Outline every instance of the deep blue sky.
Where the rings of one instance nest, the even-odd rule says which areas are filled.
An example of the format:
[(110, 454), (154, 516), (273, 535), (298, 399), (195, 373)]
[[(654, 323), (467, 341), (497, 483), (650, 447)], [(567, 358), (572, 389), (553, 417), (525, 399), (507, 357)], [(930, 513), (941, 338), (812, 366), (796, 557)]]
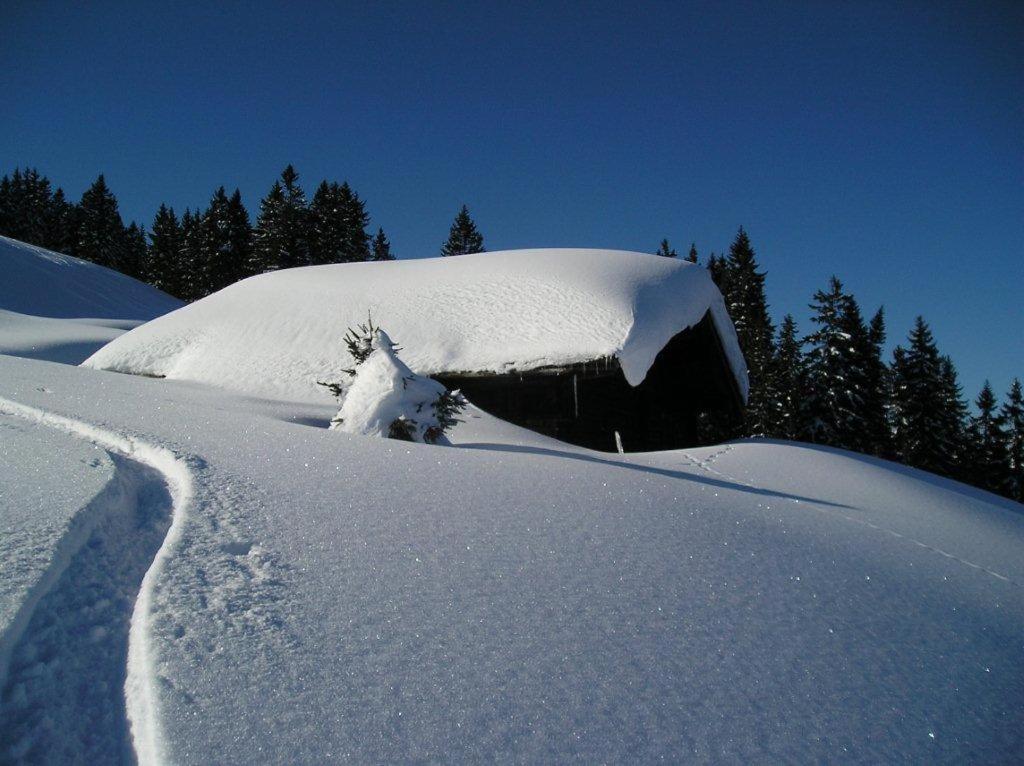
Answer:
[(177, 207), (204, 205), (215, 186), (240, 187), (251, 212), (284, 165), (294, 162), (308, 191), (324, 178), (350, 181), (403, 258), (435, 254), (460, 203), (467, 202), (491, 249), (537, 246), (585, 246), (653, 250), (664, 235), (682, 252), (694, 240), (702, 257), (726, 247), (740, 224), (746, 227), (768, 273), (768, 293), (776, 319), (790, 310), (808, 330), (806, 302), (836, 272), (859, 298), (866, 313), (885, 303), (892, 340), (904, 338), (917, 312), (929, 319), (941, 348), (954, 357), (971, 398), (988, 376), (1000, 395), (1024, 369), (1024, 3), (883, 3), (853, 2), (600, 4), (586, 3), (271, 5), (7, 2), (0, 3), (0, 172), (34, 164), (76, 199), (97, 173), (104, 171), (126, 218), (148, 222), (162, 200)]

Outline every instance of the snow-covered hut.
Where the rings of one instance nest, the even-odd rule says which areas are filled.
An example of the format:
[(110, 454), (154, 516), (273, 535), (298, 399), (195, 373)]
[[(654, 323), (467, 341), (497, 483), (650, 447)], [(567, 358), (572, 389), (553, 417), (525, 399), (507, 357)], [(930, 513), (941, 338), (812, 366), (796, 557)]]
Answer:
[(412, 369), (461, 390), (471, 402), (497, 416), (569, 442), (608, 451), (616, 449), (616, 431), (627, 451), (671, 448), (692, 443), (697, 415), (704, 411), (739, 412), (748, 390), (745, 365), (721, 296), (705, 269), (680, 260), (620, 251), (577, 249), (539, 249), (485, 253), (447, 258), (330, 265), (291, 269), (252, 277), (121, 336), (86, 361), (87, 366), (139, 374), (200, 381), (256, 395), (308, 400), (328, 396), (315, 381), (336, 378), (351, 364), (341, 340), (346, 329), (371, 317), (400, 344), (402, 360)]

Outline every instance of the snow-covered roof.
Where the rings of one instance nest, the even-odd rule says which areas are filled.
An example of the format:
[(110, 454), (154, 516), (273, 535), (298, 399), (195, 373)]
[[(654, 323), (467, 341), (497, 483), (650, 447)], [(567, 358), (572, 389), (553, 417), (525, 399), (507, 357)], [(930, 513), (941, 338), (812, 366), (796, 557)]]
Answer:
[(526, 370), (616, 356), (630, 385), (642, 382), (660, 350), (679, 332), (696, 324), (710, 312), (741, 393), (747, 394), (747, 370), (721, 296), (705, 269), (680, 260), (630, 252), (587, 249), (531, 249), (429, 259), (329, 265), (291, 269), (252, 277), (124, 334), (85, 361), (91, 367), (204, 382), (253, 394), (305, 398), (317, 391), (316, 380), (333, 379), (351, 364), (341, 339), (347, 328), (372, 317), (400, 345), (402, 360), (419, 373)]

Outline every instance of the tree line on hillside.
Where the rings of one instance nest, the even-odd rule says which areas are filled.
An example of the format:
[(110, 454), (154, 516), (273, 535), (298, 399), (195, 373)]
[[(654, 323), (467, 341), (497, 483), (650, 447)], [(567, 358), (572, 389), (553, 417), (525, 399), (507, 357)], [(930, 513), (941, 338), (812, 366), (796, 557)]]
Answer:
[[(856, 299), (834, 275), (825, 289), (817, 291), (810, 302), (812, 331), (802, 336), (792, 315), (786, 315), (777, 329), (770, 318), (765, 290), (765, 278), (747, 234), (741, 227), (726, 256), (710, 254), (706, 266), (725, 300), (749, 369), (750, 391), (743, 418), (735, 421), (707, 415), (701, 422), (702, 437), (710, 444), (737, 437), (763, 437), (802, 441), (847, 449), (892, 460), (970, 484), (1024, 502), (1024, 394), (1019, 378), (1014, 380), (1001, 406), (987, 381), (975, 401), (977, 412), (971, 413), (963, 396), (953, 361), (939, 351), (928, 324), (919, 315), (905, 345), (896, 346), (890, 362), (885, 360), (886, 325), (883, 307), (866, 320)], [(678, 258), (665, 239), (656, 254)], [(692, 244), (687, 259), (697, 263), (697, 252)]]
[[(308, 202), (297, 172), (289, 164), (262, 200), (254, 225), (237, 189), (229, 195), (223, 186), (214, 191), (205, 210), (188, 208), (179, 216), (171, 206), (161, 204), (148, 230), (134, 221), (125, 226), (117, 202), (102, 173), (76, 203), (68, 201), (64, 193), (35, 169), (16, 170), (0, 179), (0, 234), (106, 266), (148, 283), (183, 300), (197, 300), (246, 277), (283, 268), (334, 263), (394, 260), (391, 245), (381, 226), (371, 235), (365, 203), (347, 183), (322, 181)], [(440, 254), (453, 255), (484, 251), (483, 239), (464, 205), (454, 221)]]
[[(740, 437), (767, 437), (802, 441), (843, 448), (897, 461), (1024, 501), (1024, 393), (1016, 378), (1001, 405), (987, 382), (977, 398), (975, 414), (968, 411), (952, 360), (940, 353), (927, 323), (919, 316), (905, 346), (897, 346), (889, 361), (885, 360), (886, 325), (883, 308), (866, 320), (856, 300), (835, 277), (812, 297), (812, 332), (802, 336), (791, 314), (775, 328), (766, 298), (765, 277), (746, 232), (741, 228), (726, 255), (710, 254), (705, 265), (723, 295), (749, 368), (750, 393), (743, 417), (738, 422), (707, 415), (701, 422), (702, 439), (709, 443)], [(198, 299), (250, 275), (302, 265), (395, 259), (382, 227), (371, 237), (364, 200), (346, 183), (322, 181), (308, 202), (295, 169), (289, 164), (261, 202), (254, 225), (238, 192), (217, 188), (205, 210), (185, 210), (180, 217), (168, 205), (161, 205), (148, 231), (137, 223), (123, 224), (114, 195), (101, 174), (76, 204), (34, 169), (19, 170), (0, 179), (0, 234), (111, 267), (188, 301)], [(454, 220), (439, 254), (449, 256), (485, 251), (483, 237), (464, 205)], [(660, 257), (679, 257), (666, 238), (656, 251)], [(692, 243), (684, 259), (697, 264), (698, 252)]]

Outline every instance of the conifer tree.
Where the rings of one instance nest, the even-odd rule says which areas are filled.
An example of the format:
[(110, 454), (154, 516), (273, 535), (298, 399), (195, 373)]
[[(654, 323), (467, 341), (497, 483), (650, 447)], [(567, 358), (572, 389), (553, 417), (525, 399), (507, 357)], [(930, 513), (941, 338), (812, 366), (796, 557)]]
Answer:
[(240, 192), (236, 189), (231, 198), (222, 185), (214, 194), (202, 221), (202, 256), (197, 271), (199, 278), (197, 290), (200, 296), (211, 294), (249, 275), (251, 256), (251, 229), (247, 212), (242, 204)]
[(753, 436), (769, 434), (773, 429), (771, 403), (773, 397), (771, 375), (773, 352), (774, 328), (769, 317), (764, 288), (764, 272), (760, 272), (756, 257), (747, 234), (741, 226), (730, 249), (726, 264), (728, 277), (725, 281), (723, 295), (736, 330), (739, 344), (747, 363), (750, 388), (746, 410), (744, 429), (746, 435)]
[(372, 261), (384, 261), (395, 260), (395, 256), (391, 252), (390, 243), (382, 228), (379, 227), (372, 243)]
[(674, 249), (670, 247), (668, 239), (667, 238), (662, 240), (658, 250), (654, 254), (665, 257), (677, 257), (677, 253)]
[(772, 418), (774, 425), (772, 436), (784, 439), (793, 440), (804, 438), (807, 431), (806, 417), (807, 383), (807, 374), (802, 345), (802, 341), (798, 337), (796, 323), (792, 315), (786, 314), (780, 326), (776, 348), (773, 377), (775, 382), (774, 390), (776, 398), (773, 404), (774, 413)]
[(60, 252), (70, 252), (73, 245), (73, 207), (67, 203), (62, 189), (51, 192), (50, 180), (33, 168), (20, 169), (16, 168), (11, 177), (4, 175), (0, 182), (0, 235)]
[(1005, 425), (1008, 475), (1006, 495), (1017, 502), (1024, 502), (1024, 394), (1020, 380), (1015, 378), (1000, 413)]
[(315, 265), (345, 262), (345, 231), (346, 225), (340, 186), (336, 183), (329, 183), (324, 179), (316, 190), (310, 205), (310, 263)]
[(58, 187), (54, 193), (46, 212), (45, 239), (41, 246), (54, 251), (64, 253), (70, 253), (73, 249), (77, 233), (77, 207), (67, 201), (63, 189)]
[(231, 269), (228, 233), (228, 199), (225, 189), (222, 185), (214, 192), (209, 205), (202, 217), (201, 232), (201, 253), (199, 261), (196, 265), (197, 283), (195, 289), (196, 297), (202, 297), (218, 290), (230, 283), (225, 272)]
[(698, 255), (695, 243), (691, 243), (691, 246), (685, 260), (695, 264), (698, 263)]
[(978, 414), (971, 419), (968, 431), (969, 445), (969, 463), (967, 476), (972, 484), (988, 491), (1003, 494), (1007, 493), (1010, 487), (1010, 468), (1006, 433), (1004, 429), (1005, 421), (1001, 413), (997, 411), (997, 400), (987, 379), (976, 401)]
[(351, 262), (368, 260), (371, 258), (370, 239), (367, 229), (370, 218), (365, 209), (365, 204), (358, 195), (350, 187), (347, 182), (343, 182), (340, 189), (346, 225), (345, 229), (344, 252), (346, 259)]
[(148, 281), (148, 249), (145, 230), (133, 221), (125, 231), (125, 239), (124, 260), (121, 271), (129, 276), (144, 281)]
[(279, 181), (275, 181), (269, 192), (260, 203), (260, 210), (254, 233), (254, 247), (250, 269), (254, 274), (277, 270), (283, 259), (283, 254), (288, 247), (284, 233), (284, 213), (285, 199), (283, 189)]
[(865, 430), (865, 452), (887, 458), (892, 456), (892, 441), (889, 420), (889, 372), (883, 358), (886, 335), (884, 309), (880, 306), (868, 326), (863, 364), (865, 383), (862, 411)]
[(0, 234), (31, 244), (42, 245), (47, 240), (46, 219), (51, 200), (50, 181), (33, 168), (27, 168), (23, 171), (16, 167), (11, 178), (4, 177), (0, 187)]
[(231, 268), (227, 270), (227, 285), (253, 275), (251, 268), (253, 244), (253, 230), (249, 214), (243, 203), (240, 191), (237, 187), (228, 201), (228, 246), (230, 254), (229, 260)]
[(897, 456), (905, 464), (946, 476), (956, 476), (963, 448), (963, 419), (965, 408), (952, 361), (940, 355), (929, 327), (919, 315), (909, 336), (909, 348), (897, 347), (892, 367), (892, 397), (894, 444)]
[(813, 442), (851, 449), (863, 448), (859, 434), (863, 432), (861, 413), (864, 381), (858, 369), (858, 347), (862, 341), (861, 335), (866, 335), (856, 302), (845, 292), (839, 279), (832, 276), (828, 291), (817, 291), (810, 307), (814, 313), (811, 319), (818, 327), (805, 341), (808, 345), (807, 364), (809, 378), (808, 419), (808, 437)]
[[(16, 215), (14, 211), (15, 207), (13, 185), (11, 178), (5, 174), (0, 180), (0, 236), (4, 236), (16, 239), (15, 232), (15, 227)], [(16, 168), (15, 173), (21, 173)]]
[(967, 431), (968, 417), (968, 409), (958, 378), (958, 374), (951, 358), (943, 354), (940, 358), (940, 386), (939, 390), (942, 404), (940, 410), (943, 438), (948, 464), (946, 475), (964, 481), (964, 469), (969, 465), (968, 460), (969, 443)]
[(173, 209), (161, 204), (153, 223), (150, 235), (149, 257), (147, 279), (155, 287), (177, 297), (183, 297), (184, 293), (181, 286), (182, 276), (180, 266), (182, 243), (181, 227)]
[(73, 254), (77, 257), (117, 270), (123, 269), (127, 260), (125, 227), (119, 213), (116, 199), (106, 184), (104, 176), (100, 174), (97, 179), (83, 195), (79, 205), (78, 216), (77, 238)]
[(282, 173), (280, 181), (276, 181), (262, 202), (254, 237), (254, 250), (251, 271), (256, 273), (309, 264), (309, 214), (304, 193), (299, 185), (297, 173), (290, 164)]
[(708, 271), (713, 281), (719, 289), (724, 295), (728, 278), (728, 267), (725, 257), (717, 256), (713, 251), (709, 256), (707, 264)]
[(177, 295), (185, 301), (194, 301), (205, 295), (205, 270), (203, 265), (205, 254), (203, 217), (198, 210), (194, 213), (187, 207), (181, 219), (181, 236), (178, 263), (180, 276)]
[(463, 205), (456, 217), (450, 229), (448, 240), (442, 245), (441, 256), (449, 256), (485, 252), (483, 238), (470, 216), (467, 206)]
[(370, 258), (370, 239), (366, 229), (369, 219), (363, 202), (347, 183), (340, 184), (323, 181), (317, 189), (310, 207), (310, 250), (312, 263), (319, 264), (364, 261)]

